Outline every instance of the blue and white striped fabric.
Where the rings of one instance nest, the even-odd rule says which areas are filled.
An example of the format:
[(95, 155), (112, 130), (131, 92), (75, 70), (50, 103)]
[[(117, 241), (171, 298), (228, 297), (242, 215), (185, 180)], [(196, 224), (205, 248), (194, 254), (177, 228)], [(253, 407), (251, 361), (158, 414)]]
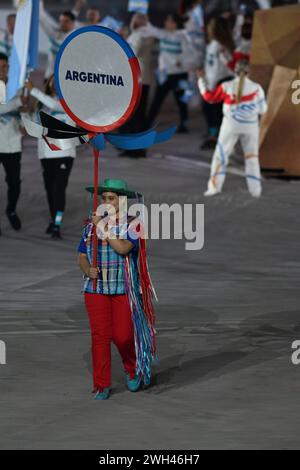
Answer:
[(203, 32), (204, 30), (205, 23), (204, 22), (204, 14), (203, 7), (200, 5), (199, 5), (195, 7), (192, 13), (192, 17), (196, 26), (200, 29), (199, 30)]
[(182, 46), (182, 42), (178, 40), (175, 37), (174, 39), (168, 38), (169, 39), (165, 38), (160, 40), (160, 52), (164, 52), (170, 54), (181, 55), (183, 52)]
[(39, 7), (40, 3), (39, 0), (32, 0), (32, 14), (30, 34), (29, 43), (29, 53), (28, 66), (30, 70), (34, 70), (38, 67), (39, 43)]
[(9, 75), (7, 87), (7, 101), (9, 101), (16, 96), (18, 92), (24, 85), (27, 76), (28, 68), (33, 69), (37, 66), (38, 48), (38, 33), (39, 11), (39, 0), (20, 0), (17, 13), (12, 49), (9, 61)]
[(148, 13), (149, 5), (149, 0), (129, 0), (128, 9), (129, 12), (137, 12), (141, 13), (146, 14)]
[(11, 52), (12, 42), (12, 36), (6, 30), (0, 29), (0, 53), (7, 55), (7, 57), (9, 57)]
[(111, 16), (107, 16), (101, 21), (100, 25), (108, 28), (113, 30), (114, 31), (119, 32), (121, 29), (123, 25), (123, 23), (122, 22), (117, 20)]

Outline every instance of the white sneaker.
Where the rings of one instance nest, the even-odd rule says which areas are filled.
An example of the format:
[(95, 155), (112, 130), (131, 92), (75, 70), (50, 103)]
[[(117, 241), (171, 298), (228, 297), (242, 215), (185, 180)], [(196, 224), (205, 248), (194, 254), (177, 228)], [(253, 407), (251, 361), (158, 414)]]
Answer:
[(211, 188), (207, 190), (204, 194), (205, 197), (210, 197), (214, 196), (221, 193), (220, 192), (220, 191), (216, 190), (218, 189), (213, 189)]
[(251, 192), (250, 193), (253, 198), (259, 199), (262, 195), (262, 191), (260, 190), (256, 192), (253, 191)]

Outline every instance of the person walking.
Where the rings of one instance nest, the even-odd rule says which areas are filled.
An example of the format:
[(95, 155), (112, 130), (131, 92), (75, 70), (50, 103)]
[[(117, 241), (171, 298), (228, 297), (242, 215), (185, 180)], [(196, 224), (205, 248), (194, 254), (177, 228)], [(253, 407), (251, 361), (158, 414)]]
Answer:
[[(50, 221), (46, 231), (53, 239), (61, 239), (61, 228), (65, 211), (66, 203), (66, 192), (76, 153), (76, 147), (66, 150), (52, 150), (48, 145), (44, 139), (38, 139), (38, 156), (40, 160), (43, 172), (44, 185), (46, 190), (50, 216)], [(40, 104), (40, 108), (52, 116), (61, 121), (73, 125), (75, 125), (66, 114), (63, 109), (57, 96), (55, 87), (54, 76), (51, 76), (47, 82), (45, 88), (45, 92), (40, 91), (38, 88), (34, 87), (31, 81), (26, 82), (26, 86), (30, 92), (30, 95), (36, 99)]]
[[(150, 386), (152, 363), (156, 353), (155, 338), (155, 315), (152, 302), (153, 289), (147, 268), (145, 241), (141, 236), (141, 222), (137, 219), (128, 217), (123, 205), (127, 206), (127, 199), (136, 199), (138, 193), (129, 189), (126, 182), (122, 180), (107, 179), (98, 189), (98, 193), (101, 197), (101, 205), (84, 227), (82, 238), (78, 248), (79, 256), (78, 261), (83, 274), (83, 290), (91, 327), (94, 398), (98, 400), (107, 400), (111, 393), (111, 342), (116, 345), (121, 356), (124, 368), (127, 388), (132, 392), (137, 392), (143, 385)], [(97, 225), (97, 267), (93, 266), (94, 256), (94, 226)], [(89, 186), (86, 190), (93, 194), (94, 188)]]
[[(21, 191), (21, 165), (22, 143), (23, 131), (21, 123), (21, 117), (20, 113), (23, 108), (28, 102), (28, 98), (24, 97), (19, 93), (17, 96), (5, 104), (0, 104), (0, 164), (2, 164), (6, 175), (7, 191), (7, 197), (6, 214), (13, 229), (17, 231), (21, 229), (22, 223), (16, 211)], [(8, 80), (8, 57), (4, 54), (0, 53), (0, 81), (6, 84)]]

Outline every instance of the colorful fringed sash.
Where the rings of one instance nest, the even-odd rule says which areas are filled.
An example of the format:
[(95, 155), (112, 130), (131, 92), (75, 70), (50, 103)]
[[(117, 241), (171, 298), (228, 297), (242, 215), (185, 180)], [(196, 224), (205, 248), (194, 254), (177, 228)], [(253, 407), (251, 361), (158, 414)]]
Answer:
[(137, 373), (142, 375), (145, 385), (150, 384), (151, 378), (152, 363), (156, 358), (155, 319), (155, 313), (153, 303), (153, 299), (156, 295), (151, 280), (149, 273), (146, 255), (146, 242), (142, 237), (139, 241), (139, 248), (138, 265), (136, 266), (132, 257), (130, 254), (126, 256), (125, 275), (126, 291), (128, 296), (132, 314), (132, 318), (134, 329), (136, 358), (137, 362)]

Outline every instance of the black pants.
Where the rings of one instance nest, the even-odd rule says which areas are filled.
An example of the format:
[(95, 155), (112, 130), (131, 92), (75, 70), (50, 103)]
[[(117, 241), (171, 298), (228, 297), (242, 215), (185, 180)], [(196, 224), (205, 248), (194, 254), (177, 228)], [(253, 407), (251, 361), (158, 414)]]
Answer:
[(217, 137), (218, 134), (222, 123), (223, 117), (223, 103), (220, 103), (212, 104), (205, 101), (203, 103), (203, 111), (207, 125), (209, 134), (215, 137)]
[(6, 153), (0, 153), (0, 164), (3, 164), (6, 176), (7, 188), (7, 212), (15, 212), (18, 200), (20, 195), (21, 189), (21, 180), (20, 176), (21, 172), (21, 153), (19, 152), (17, 153), (8, 154)]
[[(219, 133), (221, 126), (223, 118), (223, 103), (212, 104), (205, 101), (203, 103), (203, 111), (207, 125), (208, 129), (210, 135), (217, 137)], [(225, 82), (232, 80), (232, 77), (227, 77), (219, 82), (217, 85), (218, 86)]]
[(146, 120), (146, 116), (148, 104), (150, 87), (149, 85), (142, 85), (142, 91), (140, 103), (133, 116), (121, 129), (121, 133), (136, 133), (145, 131), (147, 126)]
[(66, 201), (66, 190), (74, 159), (71, 157), (63, 157), (61, 158), (57, 158), (41, 159), (41, 163), (43, 171), (44, 184), (45, 186), (51, 218), (54, 222), (57, 212), (64, 212)]
[(173, 94), (179, 109), (180, 119), (180, 125), (186, 125), (188, 118), (188, 105), (180, 100), (184, 94), (184, 90), (179, 88), (179, 82), (182, 80), (187, 80), (189, 74), (183, 73), (181, 74), (168, 75), (167, 81), (161, 85), (158, 85), (156, 89), (152, 104), (151, 105), (147, 121), (148, 126), (152, 126), (156, 118), (159, 113), (163, 103), (170, 92), (173, 92)]

